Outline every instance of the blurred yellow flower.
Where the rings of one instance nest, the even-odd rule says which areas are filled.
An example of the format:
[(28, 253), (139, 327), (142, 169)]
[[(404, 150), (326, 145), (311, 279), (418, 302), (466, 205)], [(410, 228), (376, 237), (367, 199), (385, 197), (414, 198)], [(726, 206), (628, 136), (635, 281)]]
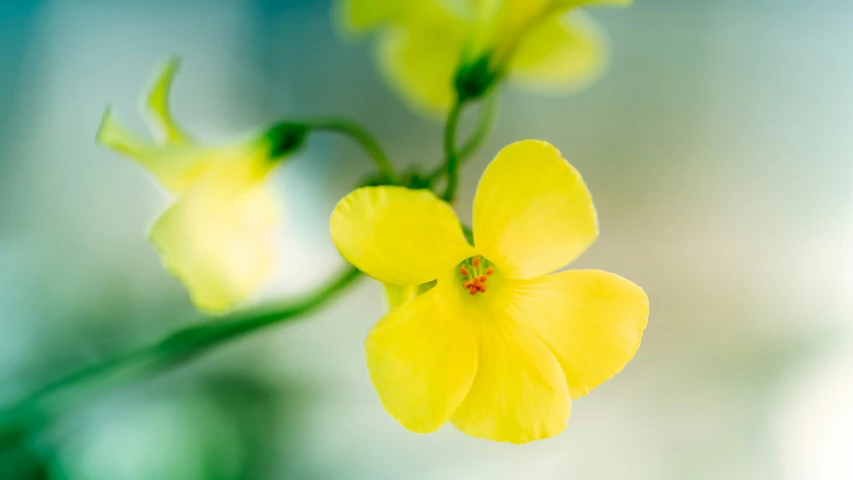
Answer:
[(556, 435), (566, 427), (572, 398), (579, 398), (621, 370), (637, 351), (648, 316), (648, 298), (641, 288), (620, 276), (597, 270), (554, 272), (580, 255), (598, 235), (597, 216), (588, 191), (578, 172), (547, 142), (527, 140), (505, 147), (490, 164), (480, 180), (473, 206), (473, 230), (476, 248), (467, 243), (452, 207), (429, 191), (386, 186), (359, 188), (338, 202), (330, 221), (332, 239), (343, 256), (362, 271), (386, 284), (410, 287), (437, 280), (433, 288), (390, 311), (373, 329), (366, 340), (367, 362), (371, 378), (385, 409), (407, 429), (423, 433), (436, 430), (448, 420), (465, 434), (494, 440), (520, 443)]
[(267, 278), (275, 262), (274, 235), (280, 224), (279, 202), (274, 191), (264, 180), (285, 153), (299, 145), (305, 132), (298, 126), (283, 123), (263, 133), (219, 146), (198, 145), (175, 124), (169, 109), (169, 90), (178, 66), (177, 60), (170, 60), (162, 69), (148, 95), (146, 105), (152, 119), (152, 129), (161, 133), (162, 141), (156, 142), (141, 139), (125, 130), (116, 120), (110, 109), (105, 113), (97, 135), (97, 142), (131, 157), (152, 173), (163, 186), (180, 197), (157, 219), (150, 231), (150, 239), (162, 254), (166, 268), (185, 284), (197, 308), (214, 313), (229, 310), (258, 290)]
[(359, 34), (380, 29), (378, 56), (382, 70), (389, 82), (407, 102), (416, 108), (433, 113), (446, 112), (455, 99), (458, 91), (475, 90), (464, 95), (478, 96), (484, 94), (498, 78), (506, 75), (521, 84), (547, 90), (569, 92), (582, 88), (599, 76), (607, 61), (604, 35), (594, 22), (574, 8), (594, 4), (629, 4), (632, 0), (412, 0), (405, 2), (394, 0), (339, 0), (339, 22), (348, 33)]

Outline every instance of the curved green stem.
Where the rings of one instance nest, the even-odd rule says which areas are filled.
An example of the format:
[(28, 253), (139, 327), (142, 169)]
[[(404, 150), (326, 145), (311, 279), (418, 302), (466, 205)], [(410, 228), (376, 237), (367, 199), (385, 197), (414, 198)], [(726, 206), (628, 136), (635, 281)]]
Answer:
[[(269, 326), (285, 323), (320, 307), (354, 281), (361, 274), (357, 269), (350, 267), (340, 275), (324, 286), (302, 298), (284, 303), (236, 313), (214, 320), (207, 318), (201, 320), (194, 326), (172, 333), (156, 343), (108, 359), (85, 368), (44, 386), (13, 405), (0, 410), (0, 443), (28, 431), (33, 423), (50, 410), (48, 402), (63, 393), (77, 393), (93, 383), (122, 374), (125, 381), (141, 378), (185, 362), (212, 348)], [(383, 182), (394, 184), (400, 184), (399, 178), (381, 147), (368, 131), (356, 123), (342, 119), (330, 118), (298, 123), (311, 130), (336, 132), (347, 136), (359, 143), (377, 166)], [(57, 407), (65, 405), (60, 402)]]
[(445, 191), (442, 198), (449, 203), (453, 201), (458, 184), (458, 179), (459, 157), (456, 148), (456, 135), (461, 114), (465, 104), (464, 101), (456, 100), (450, 110), (445, 127), (444, 136), (444, 151), (445, 155), (444, 170), (447, 176), (447, 183)]
[(492, 92), (484, 101), (483, 110), (480, 114), (479, 122), (476, 129), (465, 143), (460, 148), (458, 152), (460, 165), (473, 156), (488, 136), (494, 124), (496, 117), (498, 95)]
[[(476, 153), (490, 133), (496, 119), (497, 103), (498, 96), (496, 92), (490, 94), (484, 101), (483, 109), (480, 113), (478, 125), (475, 130), (464, 144), (460, 147), (456, 153), (459, 168)], [(438, 181), (441, 177), (447, 173), (446, 166), (442, 165), (427, 176), (427, 181), (432, 184)]]
[(55, 395), (75, 387), (82, 387), (89, 383), (122, 372), (127, 373), (129, 379), (137, 379), (161, 370), (165, 367), (172, 367), (187, 361), (216, 346), (270, 326), (286, 323), (323, 305), (359, 277), (360, 271), (350, 266), (344, 272), (316, 291), (301, 298), (276, 305), (271, 305), (250, 311), (235, 313), (217, 320), (204, 319), (205, 323), (183, 329), (167, 336), (158, 342), (95, 364), (49, 384), (36, 391), (14, 405), (0, 411), (0, 441), (19, 430), (25, 429), (34, 419), (38, 418), (44, 403)]
[(327, 131), (340, 133), (348, 136), (361, 145), (371, 158), (382, 175), (390, 182), (395, 184), (399, 184), (400, 180), (389, 159), (382, 149), (379, 144), (367, 130), (354, 122), (341, 119), (330, 118), (305, 122), (306, 126), (313, 130), (320, 131)]

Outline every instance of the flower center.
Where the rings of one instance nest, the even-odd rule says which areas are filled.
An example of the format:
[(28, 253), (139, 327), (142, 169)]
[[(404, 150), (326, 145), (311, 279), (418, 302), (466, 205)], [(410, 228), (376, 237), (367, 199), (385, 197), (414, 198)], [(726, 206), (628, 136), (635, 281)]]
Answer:
[(495, 268), (486, 260), (480, 256), (474, 256), (464, 261), (459, 265), (458, 272), (461, 278), (463, 288), (467, 289), (472, 296), (478, 293), (484, 293), (488, 290), (487, 283), (488, 278), (494, 274)]

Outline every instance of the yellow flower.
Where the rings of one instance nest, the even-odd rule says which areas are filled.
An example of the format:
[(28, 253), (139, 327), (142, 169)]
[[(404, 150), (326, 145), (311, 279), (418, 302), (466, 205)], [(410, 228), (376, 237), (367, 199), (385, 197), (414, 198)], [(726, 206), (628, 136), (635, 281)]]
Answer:
[(387, 285), (414, 286), (437, 280), (433, 288), (390, 311), (372, 330), (365, 343), (370, 377), (386, 410), (406, 428), (421, 433), (434, 431), (448, 420), (465, 434), (494, 440), (520, 443), (556, 435), (566, 427), (572, 399), (583, 396), (621, 370), (637, 351), (648, 316), (648, 299), (642, 289), (620, 276), (597, 270), (556, 271), (580, 255), (598, 235), (597, 219), (590, 195), (578, 172), (547, 142), (527, 140), (505, 147), (490, 164), (480, 180), (473, 206), (474, 247), (467, 242), (451, 206), (428, 191), (385, 186), (359, 188), (340, 201), (330, 220), (332, 238), (343, 256), (364, 272)]
[(567, 12), (577, 7), (593, 4), (628, 4), (631, 0), (414, 0), (406, 2), (394, 0), (339, 0), (339, 15), (345, 31), (358, 34), (377, 29), (381, 30), (378, 56), (382, 70), (389, 82), (407, 102), (416, 108), (433, 113), (445, 112), (454, 101), (458, 90), (468, 88), (479, 90), (474, 97), (485, 93), (496, 79), (506, 75), (520, 84), (554, 91), (573, 92), (589, 84), (603, 71), (606, 61), (604, 36), (595, 23), (578, 11)]
[(146, 105), (152, 119), (152, 129), (161, 134), (162, 140), (158, 142), (144, 140), (125, 130), (116, 120), (111, 110), (107, 109), (97, 135), (97, 142), (129, 156), (149, 171), (166, 188), (179, 196), (178, 200), (161, 215), (150, 230), (150, 239), (162, 254), (166, 268), (185, 284), (197, 308), (214, 313), (223, 312), (244, 301), (261, 287), (275, 263), (274, 235), (280, 226), (279, 202), (274, 191), (264, 180), (284, 154), (296, 148), (306, 132), (297, 125), (280, 124), (265, 132), (219, 146), (202, 145), (195, 142), (176, 125), (171, 116), (168, 99), (170, 87), (179, 62), (173, 59), (162, 69), (148, 95)]

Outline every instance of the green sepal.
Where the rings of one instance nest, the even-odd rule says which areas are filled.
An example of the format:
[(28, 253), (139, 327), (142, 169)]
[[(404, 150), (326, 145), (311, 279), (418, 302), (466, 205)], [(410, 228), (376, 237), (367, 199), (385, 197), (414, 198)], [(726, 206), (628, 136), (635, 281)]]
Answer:
[(269, 158), (276, 160), (301, 148), (305, 141), (309, 130), (308, 126), (300, 123), (290, 122), (282, 122), (275, 125), (267, 131), (264, 138), (269, 144)]
[(492, 57), (488, 52), (471, 63), (464, 64), (458, 69), (454, 79), (454, 85), (457, 95), (458, 100), (463, 102), (480, 98), (486, 95), (498, 82), (502, 76), (500, 69), (495, 67), (492, 63)]

